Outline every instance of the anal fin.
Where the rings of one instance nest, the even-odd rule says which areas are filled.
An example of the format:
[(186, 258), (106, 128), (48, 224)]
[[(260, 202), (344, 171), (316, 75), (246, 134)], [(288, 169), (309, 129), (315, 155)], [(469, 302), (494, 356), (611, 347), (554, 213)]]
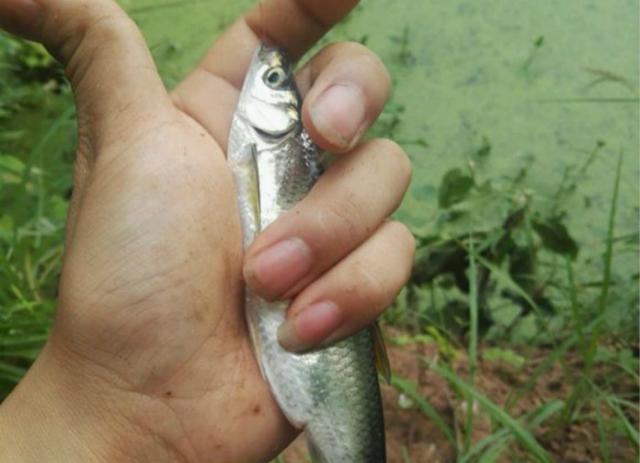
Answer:
[(391, 369), (387, 351), (381, 329), (377, 321), (373, 326), (373, 343), (375, 363), (377, 371), (383, 378), (388, 385), (391, 381)]

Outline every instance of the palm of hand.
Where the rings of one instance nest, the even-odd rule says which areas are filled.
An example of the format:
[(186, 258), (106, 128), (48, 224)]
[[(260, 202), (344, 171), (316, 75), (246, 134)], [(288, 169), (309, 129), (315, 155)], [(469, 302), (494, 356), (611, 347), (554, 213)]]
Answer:
[[(216, 140), (189, 117), (176, 108), (168, 105), (162, 112), (154, 112), (154, 117), (129, 126), (121, 144), (125, 150), (78, 154), (96, 161), (91, 175), (81, 181), (83, 200), (71, 214), (66, 258), (60, 293), (60, 311), (54, 338), (64, 353), (90, 360), (114, 386), (141, 396), (140, 424), (180, 446), (178, 452), (187, 455), (228, 455), (231, 460), (243, 461), (273, 450), (273, 441), (283, 442), (292, 432), (279, 411), (258, 371), (243, 318), (241, 236), (232, 180), (223, 152), (224, 142)], [(242, 445), (243, 433), (249, 426), (258, 437), (249, 450)], [(232, 119), (229, 112), (212, 112), (212, 123), (220, 124)], [(216, 420), (222, 409), (228, 424), (222, 429), (216, 427)]]

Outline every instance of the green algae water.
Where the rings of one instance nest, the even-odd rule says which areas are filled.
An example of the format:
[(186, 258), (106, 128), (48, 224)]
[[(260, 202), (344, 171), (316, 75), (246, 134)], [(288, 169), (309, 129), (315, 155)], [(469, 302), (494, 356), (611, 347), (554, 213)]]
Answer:
[[(497, 184), (516, 175), (526, 175), (527, 193), (540, 208), (553, 208), (554, 194), (567, 182), (566, 171), (587, 164), (565, 209), (565, 222), (581, 246), (580, 259), (585, 262), (597, 261), (603, 248), (618, 156), (623, 155), (623, 170), (616, 226), (616, 237), (637, 234), (638, 208), (638, 4), (634, 1), (600, 2), (587, 0), (523, 2), (501, 0), (433, 1), (367, 0), (321, 42), (352, 40), (364, 43), (381, 57), (393, 75), (394, 94), (374, 133), (391, 136), (403, 145), (413, 159), (414, 175), (410, 191), (397, 216), (421, 236), (442, 232), (437, 228), (437, 188), (444, 173), (452, 168), (473, 169), (476, 177)], [(193, 66), (218, 34), (254, 2), (249, 1), (227, 2), (130, 2), (126, 5), (145, 33), (167, 84), (171, 87)], [(636, 259), (628, 254), (616, 255), (615, 270), (630, 275), (638, 274)], [(474, 228), (492, 225), (502, 210), (488, 203), (482, 216), (474, 218)]]

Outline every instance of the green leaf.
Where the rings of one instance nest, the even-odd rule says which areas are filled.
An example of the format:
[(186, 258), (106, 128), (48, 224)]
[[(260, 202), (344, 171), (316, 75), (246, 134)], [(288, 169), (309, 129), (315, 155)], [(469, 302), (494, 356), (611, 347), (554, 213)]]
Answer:
[(440, 187), (438, 200), (440, 208), (447, 208), (464, 200), (475, 184), (472, 177), (465, 173), (460, 169), (456, 168), (448, 171), (443, 177)]
[(390, 342), (394, 345), (401, 347), (409, 345), (420, 344), (425, 344), (434, 343), (435, 341), (433, 338), (427, 335), (423, 334), (413, 335), (415, 336), (407, 335), (402, 335), (396, 336), (390, 339)]
[(510, 336), (512, 344), (517, 345), (524, 345), (533, 342), (540, 332), (538, 321), (534, 313), (529, 313), (529, 314), (520, 318), (512, 329)]
[(427, 326), (425, 329), (426, 334), (433, 339), (438, 347), (439, 354), (448, 359), (452, 359), (456, 358), (457, 352), (455, 346), (439, 331), (437, 327), (433, 326)]
[(480, 158), (484, 158), (488, 157), (491, 153), (492, 147), (491, 143), (488, 137), (484, 136), (482, 140), (482, 142), (480, 146), (475, 153), (476, 156)]
[(25, 168), (24, 163), (19, 159), (13, 156), (7, 155), (0, 155), (0, 182), (11, 184), (19, 183), (22, 179)]
[(3, 241), (10, 244), (13, 240), (14, 221), (12, 216), (8, 215), (2, 215), (0, 218), (0, 241)]
[(532, 224), (534, 229), (541, 239), (544, 247), (555, 253), (570, 256), (573, 260), (577, 256), (578, 250), (578, 246), (576, 242), (570, 235), (565, 225), (560, 222), (559, 218), (553, 218), (548, 220), (533, 219)]
[(514, 351), (509, 349), (492, 348), (488, 348), (483, 351), (482, 356), (484, 360), (491, 361), (497, 361), (507, 363), (515, 368), (520, 369), (524, 366), (526, 359)]

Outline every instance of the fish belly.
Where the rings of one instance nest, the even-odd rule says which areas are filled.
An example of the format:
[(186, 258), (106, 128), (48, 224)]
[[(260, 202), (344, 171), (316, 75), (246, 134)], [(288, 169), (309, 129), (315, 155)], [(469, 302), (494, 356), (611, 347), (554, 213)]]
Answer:
[(248, 296), (247, 313), (262, 371), (280, 408), (294, 426), (305, 429), (310, 449), (319, 463), (381, 463), (385, 461), (383, 416), (376, 368), (373, 361), (373, 333), (369, 327), (348, 338), (329, 347), (307, 353), (295, 354), (284, 350), (277, 341), (276, 333), (285, 316), (286, 303), (275, 304), (266, 302), (254, 296)]
[[(373, 331), (368, 328), (332, 346), (302, 354), (295, 354), (284, 350), (277, 340), (277, 330), (285, 319), (288, 302), (268, 302), (246, 291), (246, 314), (256, 354), (262, 373), (283, 413), (294, 426), (305, 429), (310, 450), (317, 463), (381, 463), (385, 461), (383, 417), (377, 373), (374, 362)], [(316, 150), (311, 147), (307, 134), (275, 149), (256, 153), (257, 181), (259, 185), (259, 207), (249, 204), (247, 198), (239, 198), (245, 234), (245, 245), (249, 245), (258, 233), (304, 197), (312, 187), (321, 172)], [(250, 217), (253, 211), (258, 211), (259, 217)], [(238, 174), (235, 181), (243, 181)]]

